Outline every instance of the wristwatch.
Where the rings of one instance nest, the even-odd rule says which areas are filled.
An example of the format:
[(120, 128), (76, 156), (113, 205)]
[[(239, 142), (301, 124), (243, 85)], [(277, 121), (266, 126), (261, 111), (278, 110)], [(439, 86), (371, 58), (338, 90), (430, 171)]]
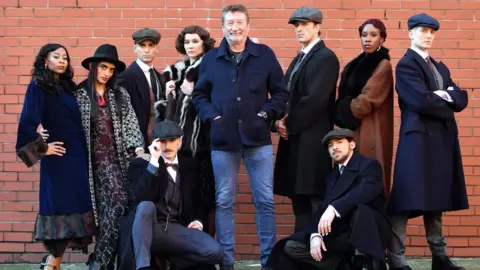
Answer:
[(266, 112), (262, 111), (261, 110), (258, 114), (266, 120), (268, 120), (268, 114)]

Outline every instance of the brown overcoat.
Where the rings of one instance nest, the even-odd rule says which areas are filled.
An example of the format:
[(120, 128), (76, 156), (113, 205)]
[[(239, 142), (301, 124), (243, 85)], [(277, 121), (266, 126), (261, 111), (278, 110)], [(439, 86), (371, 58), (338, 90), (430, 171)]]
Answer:
[(389, 50), (384, 47), (371, 54), (367, 54), (363, 53), (348, 63), (342, 71), (335, 111), (335, 124), (340, 127), (354, 130), (356, 135), (357, 150), (363, 155), (378, 160), (382, 166), (385, 196), (388, 200), (391, 184), (391, 173), (393, 149), (393, 74), (389, 54)]
[(391, 63), (388, 59), (384, 59), (379, 64), (363, 89), (360, 95), (352, 99), (350, 106), (352, 113), (356, 118), (361, 120), (361, 125), (355, 132), (356, 136), (357, 148), (362, 155), (378, 160), (382, 166), (385, 194), (387, 199), (390, 192), (391, 182), (391, 173), (393, 149), (393, 76)]

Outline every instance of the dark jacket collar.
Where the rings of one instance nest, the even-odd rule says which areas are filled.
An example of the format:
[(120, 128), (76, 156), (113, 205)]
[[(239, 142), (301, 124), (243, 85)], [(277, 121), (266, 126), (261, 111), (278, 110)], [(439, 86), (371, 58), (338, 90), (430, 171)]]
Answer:
[[(259, 45), (253, 42), (247, 36), (247, 39), (245, 47), (245, 52), (247, 52), (247, 54), (255, 56), (259, 56), (258, 45), (259, 47)], [(217, 51), (217, 55), (215, 56), (218, 58), (228, 56), (229, 52), (228, 53), (229, 47), (228, 43), (225, 38), (223, 38), (221, 43)]]

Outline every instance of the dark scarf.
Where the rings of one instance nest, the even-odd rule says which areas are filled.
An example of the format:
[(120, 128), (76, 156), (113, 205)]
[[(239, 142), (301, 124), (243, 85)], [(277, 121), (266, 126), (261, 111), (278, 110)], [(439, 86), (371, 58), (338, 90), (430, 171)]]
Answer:
[(355, 118), (350, 108), (352, 100), (361, 94), (362, 90), (365, 86), (380, 62), (385, 59), (390, 60), (389, 51), (386, 47), (381, 47), (381, 49), (371, 54), (362, 53), (346, 65), (341, 75), (341, 79), (338, 92), (338, 98), (335, 107), (335, 124), (340, 127), (355, 130), (359, 128), (362, 120)]
[(33, 76), (36, 85), (48, 93), (58, 95), (63, 91), (72, 92), (76, 88), (76, 84), (72, 80), (62, 77), (59, 79), (55, 79), (52, 72), (46, 69), (39, 72), (36, 72)]

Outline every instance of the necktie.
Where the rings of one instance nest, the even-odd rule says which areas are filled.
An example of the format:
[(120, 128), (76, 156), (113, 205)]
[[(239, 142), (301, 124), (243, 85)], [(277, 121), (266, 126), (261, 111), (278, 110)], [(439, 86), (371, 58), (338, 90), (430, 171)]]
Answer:
[(176, 171), (178, 169), (179, 165), (174, 163), (166, 163), (166, 165), (165, 163), (166, 167), (170, 167)]
[(340, 176), (342, 174), (345, 166), (344, 165), (340, 165), (339, 169), (340, 173)]
[(436, 69), (433, 64), (430, 57), (428, 55), (426, 59), (426, 60), (429, 67), (432, 73), (436, 83), (437, 87), (437, 89), (440, 89), (440, 85), (438, 76), (435, 69)]
[(298, 69), (305, 55), (305, 54), (303, 51), (298, 55), (297, 60), (295, 64), (293, 69), (292, 69), (287, 85), (287, 87), (290, 91), (291, 83), (292, 79), (294, 75)]
[(158, 91), (157, 83), (155, 73), (155, 71), (152, 67), (149, 71), (150, 75), (150, 79), (152, 92), (153, 92), (155, 97), (157, 97)]

